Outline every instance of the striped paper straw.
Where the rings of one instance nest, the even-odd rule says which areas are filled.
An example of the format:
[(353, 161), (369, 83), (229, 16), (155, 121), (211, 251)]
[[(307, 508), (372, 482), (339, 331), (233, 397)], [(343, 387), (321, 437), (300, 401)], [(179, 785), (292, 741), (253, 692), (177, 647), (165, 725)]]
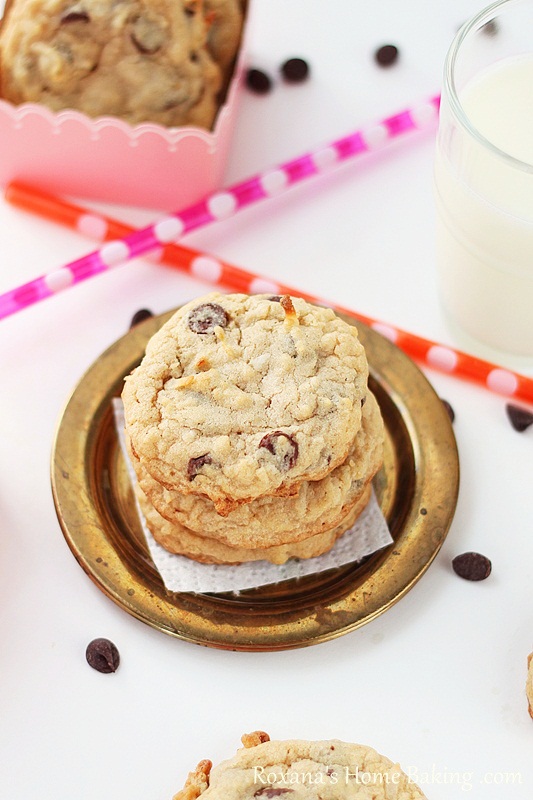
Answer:
[(178, 239), (185, 234), (214, 222), (231, 216), (237, 212), (269, 197), (280, 195), (292, 187), (350, 160), (382, 147), (398, 138), (436, 121), (440, 98), (436, 96), (421, 105), (386, 118), (379, 123), (357, 131), (352, 134), (223, 190), (214, 193), (198, 203), (160, 219), (153, 224), (106, 243), (97, 250), (60, 268), (39, 277), (0, 296), (0, 319), (7, 317), (63, 290)]
[[(528, 402), (533, 403), (533, 380), (463, 352), (419, 336), (304, 292), (221, 260), (207, 253), (179, 245), (169, 244), (162, 249), (161, 260), (165, 263), (198, 278), (233, 291), (248, 293), (266, 292), (299, 296), (314, 303), (329, 305), (336, 310), (354, 316), (392, 341), (412, 358), (438, 371), (477, 383), (494, 392)], [(19, 184), (11, 184), (6, 191), (6, 199), (12, 204), (62, 224), (96, 239), (111, 239), (131, 234), (134, 229), (109, 217), (93, 213), (63, 200)]]

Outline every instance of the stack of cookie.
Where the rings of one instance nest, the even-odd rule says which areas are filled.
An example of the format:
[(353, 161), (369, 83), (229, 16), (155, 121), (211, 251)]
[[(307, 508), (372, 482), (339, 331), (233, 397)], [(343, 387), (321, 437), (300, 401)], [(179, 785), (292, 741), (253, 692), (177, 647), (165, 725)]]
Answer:
[(372, 479), (382, 462), (383, 426), (377, 402), (368, 389), (368, 364), (355, 327), (338, 318), (331, 309), (319, 308), (297, 298), (262, 295), (226, 295), (214, 293), (183, 306), (149, 342), (143, 361), (126, 380), (123, 395), (128, 446), (138, 481), (138, 497), (148, 525), (156, 540), (166, 549), (205, 563), (237, 563), (264, 559), (282, 564), (290, 557), (309, 558), (327, 551), (355, 520), (369, 501)]
[(0, 32), (1, 96), (16, 104), (27, 102), (42, 103), (53, 110), (76, 109), (91, 117), (115, 116), (134, 124), (147, 121), (167, 126), (191, 125), (208, 128), (212, 126), (231, 75), (241, 36), (245, 2), (241, 0), (123, 0), (119, 3), (114, 0), (13, 0), (7, 5)]

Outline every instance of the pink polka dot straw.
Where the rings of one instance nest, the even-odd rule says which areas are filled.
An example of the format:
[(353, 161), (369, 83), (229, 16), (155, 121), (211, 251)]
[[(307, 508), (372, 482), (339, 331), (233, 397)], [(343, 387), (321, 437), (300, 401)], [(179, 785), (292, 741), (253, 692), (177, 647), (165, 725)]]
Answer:
[(440, 98), (434, 97), (420, 106), (405, 110), (320, 148), (209, 196), (195, 205), (167, 216), (151, 225), (133, 232), (120, 239), (106, 242), (99, 249), (52, 272), (37, 278), (0, 296), (0, 320), (63, 290), (178, 239), (185, 234), (227, 217), (264, 199), (283, 193), (293, 186), (322, 173), (337, 165), (381, 147), (408, 133), (427, 126), (436, 120)]
[[(331, 305), (337, 310), (356, 317), (393, 342), (414, 359), (436, 370), (472, 381), (500, 394), (533, 403), (533, 379), (522, 376), (470, 355), (408, 332), (337, 305)], [(315, 296), (228, 263), (206, 253), (171, 242), (163, 247), (160, 255), (161, 261), (193, 276), (232, 291), (250, 293), (269, 292), (273, 294), (288, 294), (302, 297), (312, 302), (330, 304)], [(6, 191), (6, 198), (10, 203), (65, 225), (92, 238), (112, 241), (130, 234), (135, 230), (121, 222), (90, 212), (73, 204), (52, 196), (18, 184), (11, 184)]]

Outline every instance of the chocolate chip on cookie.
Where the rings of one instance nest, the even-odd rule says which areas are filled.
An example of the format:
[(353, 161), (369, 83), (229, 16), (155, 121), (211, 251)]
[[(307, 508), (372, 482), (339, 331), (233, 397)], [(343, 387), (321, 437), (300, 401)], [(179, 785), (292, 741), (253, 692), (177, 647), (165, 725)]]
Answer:
[(295, 466), (298, 456), (298, 444), (292, 436), (280, 431), (275, 431), (266, 435), (260, 440), (259, 448), (264, 447), (271, 453), (275, 455), (280, 471), (287, 471)]
[(256, 791), (254, 794), (254, 797), (259, 797), (268, 800), (288, 794), (295, 793), (293, 789), (285, 787), (265, 786)]
[(75, 6), (68, 10), (67, 10), (65, 14), (61, 16), (60, 21), (61, 24), (67, 24), (76, 22), (89, 23), (90, 21), (90, 17), (88, 13), (83, 9)]
[(203, 466), (212, 464), (213, 462), (212, 458), (208, 453), (204, 454), (204, 455), (190, 459), (187, 466), (187, 473), (189, 477), (189, 480), (193, 480), (196, 477)]
[(188, 319), (189, 328), (194, 332), (201, 334), (212, 332), (215, 327), (219, 326), (223, 328), (227, 326), (229, 322), (229, 316), (225, 310), (218, 304), (214, 303), (206, 303), (198, 306), (190, 312)]
[(454, 558), (452, 562), (452, 567), (456, 574), (464, 579), (472, 581), (480, 581), (488, 578), (492, 570), (492, 565), (490, 560), (485, 556), (476, 552), (466, 552)]

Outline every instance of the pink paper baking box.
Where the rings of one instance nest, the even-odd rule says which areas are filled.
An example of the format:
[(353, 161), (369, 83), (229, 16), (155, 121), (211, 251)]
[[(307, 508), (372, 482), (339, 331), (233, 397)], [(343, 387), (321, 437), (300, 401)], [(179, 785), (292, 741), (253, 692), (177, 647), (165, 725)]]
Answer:
[(14, 180), (27, 183), (49, 192), (149, 208), (169, 210), (192, 204), (221, 186), (223, 173), (234, 125), (244, 66), (247, 26), (245, 22), (239, 55), (225, 100), (219, 111), (212, 132), (195, 128), (166, 128), (157, 124), (143, 123), (133, 127), (120, 119), (108, 117), (92, 119), (76, 111), (67, 110), (55, 113), (38, 104), (26, 103), (16, 107), (0, 98), (0, 185), (4, 186)]

